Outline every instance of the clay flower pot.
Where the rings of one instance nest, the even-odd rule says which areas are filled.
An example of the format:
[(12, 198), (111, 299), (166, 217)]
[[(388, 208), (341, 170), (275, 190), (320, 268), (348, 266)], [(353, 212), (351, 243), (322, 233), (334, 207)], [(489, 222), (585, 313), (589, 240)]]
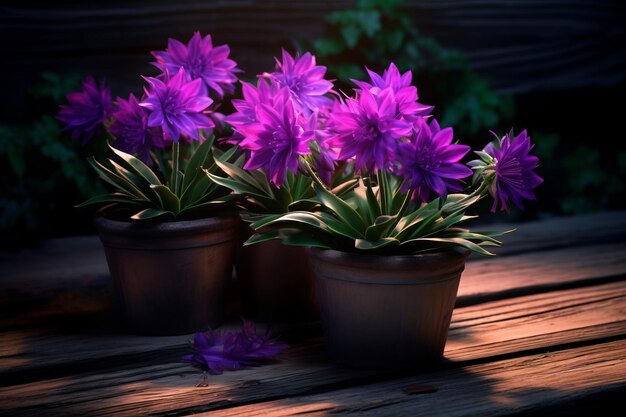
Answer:
[(144, 334), (167, 335), (192, 333), (207, 326), (215, 327), (222, 322), (224, 310), (226, 285), (232, 274), (237, 226), (237, 217), (209, 217), (198, 220), (156, 223), (137, 223), (114, 221), (99, 216), (96, 221), (112, 278), (129, 326), (133, 331)]
[(236, 265), (237, 277), (241, 289), (242, 309), (246, 317), (251, 317), (256, 320), (270, 322), (288, 322), (319, 319), (319, 308), (317, 304), (314, 278), (305, 248), (301, 247), (285, 246), (279, 241), (268, 241), (263, 243), (241, 247)]
[(311, 248), (309, 252), (317, 280), (318, 295), (327, 352), (336, 362), (353, 367), (390, 370), (425, 367), (437, 362), (442, 358), (461, 274), (470, 251), (457, 249), (434, 253), (403, 256), (380, 256), (349, 253)]

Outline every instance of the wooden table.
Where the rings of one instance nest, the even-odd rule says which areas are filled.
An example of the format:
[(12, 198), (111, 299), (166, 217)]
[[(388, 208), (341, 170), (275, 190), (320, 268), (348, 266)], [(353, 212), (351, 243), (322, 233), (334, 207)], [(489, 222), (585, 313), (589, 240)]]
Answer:
[(577, 415), (605, 415), (626, 393), (626, 212), (610, 212), (521, 224), (518, 231), (507, 236), (498, 257), (488, 258), (473, 255), (463, 275), (444, 360), (435, 370), (397, 374), (348, 369), (333, 364), (324, 354), (320, 323), (306, 323), (279, 326), (280, 337), (291, 345), (278, 362), (260, 367), (208, 377), (179, 359), (187, 350), (189, 336), (143, 337), (125, 333), (113, 309), (107, 268), (97, 236), (49, 240), (36, 249), (0, 253), (0, 415), (168, 416), (201, 415), (332, 415), (337, 414), (423, 416)]

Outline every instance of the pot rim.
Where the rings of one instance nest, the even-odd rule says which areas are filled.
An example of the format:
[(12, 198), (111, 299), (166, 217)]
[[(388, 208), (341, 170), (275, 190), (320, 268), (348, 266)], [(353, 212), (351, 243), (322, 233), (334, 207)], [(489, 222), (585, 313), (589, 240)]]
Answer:
[(98, 231), (113, 235), (141, 237), (145, 236), (148, 237), (158, 233), (159, 236), (196, 234), (200, 232), (204, 232), (217, 231), (229, 228), (233, 228), (238, 217), (236, 214), (225, 214), (200, 219), (163, 222), (137, 222), (114, 220), (101, 216), (96, 216), (94, 223)]
[(471, 253), (471, 250), (460, 246), (453, 247), (431, 252), (405, 255), (388, 255), (347, 252), (334, 249), (326, 249), (314, 247), (307, 247), (308, 252), (311, 256), (324, 260), (322, 261), (338, 264), (353, 264), (374, 265), (383, 265), (387, 267), (399, 266), (403, 267), (407, 265), (445, 261), (457, 261), (465, 262)]
[(345, 252), (332, 249), (308, 248), (314, 269), (318, 278), (328, 279), (351, 282), (361, 284), (390, 285), (420, 285), (459, 279), (461, 274), (465, 267), (465, 262), (471, 251), (465, 248), (452, 248), (436, 252), (411, 255), (373, 255)]

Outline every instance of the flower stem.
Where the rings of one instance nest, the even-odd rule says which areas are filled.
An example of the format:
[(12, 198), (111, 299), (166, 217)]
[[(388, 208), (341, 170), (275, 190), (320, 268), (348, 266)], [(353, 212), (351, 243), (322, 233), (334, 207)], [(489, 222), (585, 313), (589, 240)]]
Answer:
[(381, 210), (383, 215), (390, 215), (392, 210), (392, 196), (390, 188), (389, 179), (387, 173), (384, 169), (378, 169), (377, 174), (378, 184), (381, 201)]
[(170, 179), (172, 189), (174, 194), (178, 196), (179, 194), (179, 160), (180, 146), (178, 141), (173, 141), (172, 146), (172, 164), (171, 181)]

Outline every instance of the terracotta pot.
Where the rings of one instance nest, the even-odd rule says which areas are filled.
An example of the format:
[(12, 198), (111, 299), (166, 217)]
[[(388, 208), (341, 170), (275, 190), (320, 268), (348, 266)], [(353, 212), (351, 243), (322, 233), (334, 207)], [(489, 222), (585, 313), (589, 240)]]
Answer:
[(319, 315), (313, 276), (305, 248), (286, 246), (279, 241), (268, 241), (263, 243), (241, 247), (236, 264), (237, 278), (240, 288), (242, 303), (241, 309), (244, 316), (258, 321), (273, 322), (291, 322), (296, 321), (318, 319)]
[(309, 252), (317, 280), (318, 295), (327, 352), (335, 361), (349, 366), (374, 369), (404, 369), (428, 366), (438, 362), (443, 354), (460, 278), (470, 251), (457, 249), (437, 253), (403, 256), (374, 256), (311, 248)]
[(237, 222), (237, 217), (216, 217), (197, 220), (148, 224), (115, 221), (100, 217), (95, 223), (104, 247), (110, 272), (129, 326), (134, 331), (144, 334), (162, 335), (191, 333), (209, 326), (214, 327), (222, 323), (226, 285), (232, 274)]

